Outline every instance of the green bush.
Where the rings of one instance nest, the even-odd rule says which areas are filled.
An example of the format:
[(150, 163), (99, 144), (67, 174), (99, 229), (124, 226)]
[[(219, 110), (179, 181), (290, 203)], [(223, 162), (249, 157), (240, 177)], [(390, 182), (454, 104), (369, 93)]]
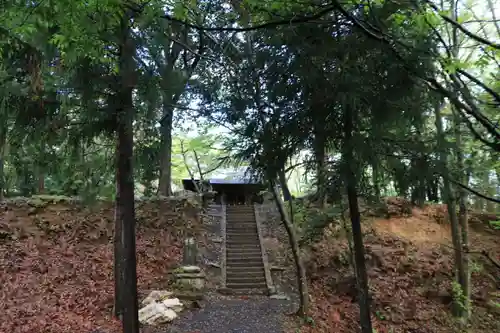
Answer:
[(495, 220), (497, 221), (491, 221), (489, 222), (491, 227), (496, 230), (500, 230), (500, 220)]
[(342, 210), (336, 206), (328, 206), (324, 208), (313, 207), (302, 204), (295, 204), (293, 213), (294, 223), (301, 237), (301, 245), (313, 242), (321, 236), (325, 228), (336, 221), (340, 221)]

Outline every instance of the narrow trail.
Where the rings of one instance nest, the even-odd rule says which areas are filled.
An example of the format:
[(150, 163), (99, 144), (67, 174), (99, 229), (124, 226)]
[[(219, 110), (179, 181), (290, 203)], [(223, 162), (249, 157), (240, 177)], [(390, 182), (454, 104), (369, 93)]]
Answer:
[(279, 333), (283, 332), (283, 323), (284, 315), (294, 310), (292, 301), (272, 299), (268, 297), (249, 297), (245, 299), (236, 296), (232, 297), (218, 296), (208, 296), (202, 309), (194, 310), (183, 314), (171, 325), (167, 331), (169, 333)]

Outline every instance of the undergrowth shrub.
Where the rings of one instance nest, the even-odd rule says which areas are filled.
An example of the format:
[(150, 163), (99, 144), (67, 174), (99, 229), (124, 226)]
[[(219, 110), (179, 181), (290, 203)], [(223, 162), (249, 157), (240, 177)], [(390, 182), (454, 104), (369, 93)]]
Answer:
[(339, 206), (329, 206), (322, 208), (306, 205), (308, 204), (299, 203), (294, 205), (293, 218), (294, 223), (300, 235), (300, 245), (310, 244), (316, 241), (323, 233), (324, 229), (333, 223), (340, 223), (342, 211)]
[(496, 230), (500, 230), (500, 220), (495, 220), (497, 221), (491, 221), (489, 222), (491, 227)]

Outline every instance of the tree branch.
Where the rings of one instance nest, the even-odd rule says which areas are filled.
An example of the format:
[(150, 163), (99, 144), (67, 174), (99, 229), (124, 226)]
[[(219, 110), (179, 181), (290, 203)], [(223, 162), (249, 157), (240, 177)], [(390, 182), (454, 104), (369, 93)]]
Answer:
[(493, 198), (482, 194), (463, 184), (449, 177), (439, 173), (441, 177), (447, 177), (449, 181), (462, 188), (483, 199), (500, 204), (500, 199)]
[(457, 72), (468, 78), (470, 80), (475, 83), (482, 88), (487, 92), (495, 99), (497, 103), (500, 103), (500, 94), (497, 93), (478, 79), (469, 73), (463, 70), (459, 69), (458, 68)]
[[(174, 22), (182, 24), (189, 28), (196, 29), (202, 31), (215, 31), (238, 32), (253, 31), (257, 30), (275, 28), (280, 26), (300, 24), (301, 23), (306, 23), (310, 21), (318, 19), (326, 15), (335, 10), (335, 6), (329, 6), (315, 14), (301, 17), (293, 16), (287, 19), (272, 21), (259, 24), (253, 26), (243, 27), (229, 27), (225, 26), (215, 27), (207, 27), (191, 23), (187, 22), (189, 21), (179, 19), (167, 14), (161, 16), (161, 18)], [(139, 8), (131, 8), (135, 11), (139, 11)]]
[(494, 42), (488, 40), (471, 32), (462, 25), (456, 21), (447, 16), (440, 13), (439, 8), (435, 4), (428, 0), (425, 2), (432, 8), (436, 11), (438, 12), (438, 14), (442, 19), (451, 24), (458, 29), (463, 33), (469, 37), (477, 41), (494, 48), (500, 50), (500, 44), (498, 44)]
[[(500, 133), (492, 122), (480, 112), (476, 105), (470, 100), (469, 96), (462, 96), (467, 100), (467, 104), (463, 103), (458, 97), (457, 94), (450, 91), (441, 85), (435, 78), (423, 76), (410, 68), (402, 56), (394, 47), (395, 41), (390, 41), (382, 31), (368, 28), (363, 23), (350, 13), (336, 0), (335, 0), (334, 5), (337, 10), (370, 38), (380, 41), (388, 46), (398, 60), (400, 60), (406, 70), (417, 78), (426, 82), (430, 88), (436, 91), (447, 98), (457, 107), (473, 117), (493, 136), (495, 140), (500, 140)], [(461, 92), (462, 94), (467, 87), (462, 87)]]
[(187, 161), (186, 155), (186, 151), (184, 148), (184, 143), (182, 139), (180, 142), (181, 148), (181, 152), (183, 156), (183, 160), (186, 168), (189, 174), (197, 193), (202, 193), (198, 184), (195, 180), (194, 175), (190, 169), (188, 164)]
[(193, 154), (194, 152), (195, 159), (199, 174), (200, 174), (200, 180), (203, 181), (204, 179), (204, 174), (201, 169), (200, 161), (197, 153), (196, 150), (193, 149)]

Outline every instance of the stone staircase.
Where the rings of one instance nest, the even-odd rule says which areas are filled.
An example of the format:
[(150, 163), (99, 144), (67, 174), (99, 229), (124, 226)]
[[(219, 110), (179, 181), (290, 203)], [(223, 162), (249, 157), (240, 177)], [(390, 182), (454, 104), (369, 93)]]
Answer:
[(254, 209), (253, 205), (226, 205), (226, 272), (226, 288), (232, 292), (237, 293), (267, 293), (267, 289), (266, 276), (257, 226)]

